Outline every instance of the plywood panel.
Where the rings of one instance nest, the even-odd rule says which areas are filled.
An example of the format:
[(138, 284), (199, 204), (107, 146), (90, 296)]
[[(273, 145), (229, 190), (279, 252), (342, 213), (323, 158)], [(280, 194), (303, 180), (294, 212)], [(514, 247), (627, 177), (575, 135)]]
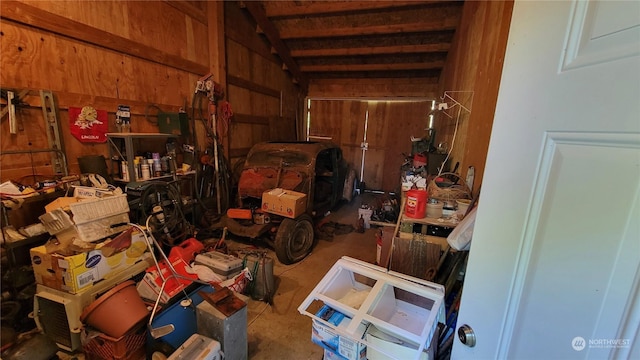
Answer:
[(256, 121), (232, 125), (230, 133), (230, 153), (235, 154), (245, 153), (247, 149), (258, 142), (271, 140), (296, 139), (296, 121), (302, 122), (302, 118), (296, 115), (301, 105), (302, 98), (297, 87), (292, 84), (289, 74), (281, 68), (281, 63), (270, 51), (270, 46), (260, 34), (256, 33), (256, 28), (250, 16), (234, 2), (225, 2), (225, 30), (227, 46), (227, 54), (228, 74), (233, 77), (233, 85), (228, 86), (228, 96), (236, 114), (242, 114), (242, 119), (269, 119), (270, 125)]
[[(475, 166), (474, 194), (478, 192), (484, 172), (484, 166), (488, 149), (498, 91), (510, 24), (511, 14), (513, 6), (513, 2), (499, 2), (487, 8), (482, 41), (483, 46), (478, 61), (478, 67), (489, 71), (479, 71), (476, 76), (476, 94), (483, 94), (474, 99), (474, 109), (467, 128), (468, 133), (462, 165), (462, 173), (467, 170), (469, 166)], [(485, 119), (492, 119), (486, 122)]]
[(400, 168), (404, 160), (405, 156), (411, 154), (412, 148), (411, 137), (422, 138), (428, 135), (424, 129), (428, 127), (428, 114), (431, 105), (431, 101), (413, 101), (409, 102), (397, 101), (390, 104), (387, 115), (391, 124), (388, 128), (386, 140), (386, 152), (384, 161), (385, 165), (385, 175), (382, 188), (387, 191), (394, 191), (398, 188), (400, 176)]
[[(471, 114), (463, 114), (455, 141), (451, 163), (460, 162), (460, 173), (464, 177), (469, 166), (475, 166), (474, 192), (478, 191), (484, 168), (501, 74), (513, 3), (509, 1), (471, 2), (467, 1), (464, 5), (461, 24), (455, 35), (449, 56), (441, 77), (440, 92), (449, 91), (474, 91), (473, 104), (468, 104), (472, 109)], [(436, 121), (436, 128), (438, 132), (437, 142), (454, 143), (455, 122), (440, 116)]]
[(398, 191), (400, 178), (400, 168), (405, 156), (411, 153), (411, 136), (422, 137), (426, 135), (424, 129), (429, 125), (425, 122), (432, 102), (427, 100), (401, 101), (324, 100), (320, 99), (313, 99), (311, 107), (311, 122), (310, 135), (332, 136), (335, 142), (339, 144), (343, 150), (345, 159), (360, 172), (362, 157), (361, 143), (364, 141), (366, 112), (369, 111), (367, 134), (367, 142), (370, 149), (366, 151), (363, 179), (369, 189), (389, 191)]
[(80, 1), (21, 1), (31, 6), (71, 19), (98, 29), (136, 41), (167, 53), (179, 56), (208, 65), (208, 38), (206, 25), (196, 21), (190, 21), (190, 17), (174, 7), (162, 1), (149, 2), (145, 1), (100, 1), (96, 2)]
[(3, 56), (0, 77), (3, 86), (21, 88), (44, 89), (74, 93), (124, 99), (133, 99), (163, 104), (182, 105), (185, 98), (190, 98), (192, 86), (186, 73), (181, 71), (80, 43), (62, 37), (24, 26), (3, 21), (0, 46)]
[[(162, 1), (127, 2), (115, 1), (85, 2), (81, 1), (24, 1), (27, 5), (15, 3), (47, 24), (47, 15), (77, 24), (72, 37), (58, 35), (50, 31), (65, 33), (64, 24), (46, 31), (38, 28), (39, 23), (20, 18), (26, 25), (3, 18), (0, 39), (0, 82), (4, 88), (27, 89), (47, 89), (52, 91), (57, 100), (59, 120), (70, 172), (78, 172), (77, 156), (91, 154), (109, 155), (107, 145), (81, 143), (70, 135), (67, 109), (72, 106), (79, 107), (89, 105), (108, 111), (109, 131), (115, 131), (114, 118), (118, 104), (130, 104), (132, 111), (132, 131), (145, 132), (158, 132), (158, 127), (143, 117), (144, 111), (148, 104), (158, 104), (163, 110), (176, 112), (179, 107), (190, 104), (195, 81), (202, 75), (179, 69), (175, 64), (187, 64), (192, 68), (207, 69), (209, 62), (208, 26), (201, 16), (206, 8), (197, 3), (188, 4), (189, 12)], [(31, 125), (28, 137), (20, 133), (12, 136), (5, 130), (0, 135), (3, 150), (11, 148), (23, 149), (48, 147), (43, 131)], [(3, 180), (7, 176), (14, 178), (22, 172), (31, 173), (30, 159), (3, 156), (1, 166)], [(115, 41), (125, 44), (139, 44), (151, 54), (158, 55), (158, 59), (145, 59), (132, 48), (129, 56), (125, 48), (113, 45)], [(33, 108), (32, 122), (43, 122), (38, 96), (31, 96), (26, 100)], [(89, 37), (98, 34), (106, 34), (102, 42), (82, 38), (83, 33)], [(40, 171), (46, 171), (48, 154), (35, 162), (44, 166)], [(162, 60), (173, 61), (173, 65), (164, 65)], [(8, 10), (9, 3), (2, 6)]]
[(324, 100), (314, 101), (312, 100), (311, 105), (309, 134), (312, 138), (312, 141), (314, 136), (325, 137), (331, 138), (332, 142), (339, 143), (341, 138), (342, 120), (342, 116), (335, 116), (338, 114), (342, 114), (342, 110), (345, 105), (343, 101), (335, 100)]
[(291, 118), (270, 117), (269, 127), (270, 133), (269, 139), (272, 141), (296, 141), (296, 130), (295, 119)]
[(245, 78), (249, 77), (249, 74), (247, 74), (247, 70), (250, 69), (250, 53), (249, 49), (243, 46), (237, 42), (232, 40), (227, 39), (227, 55), (228, 59), (227, 70), (229, 75)]
[(231, 85), (229, 85), (228, 90), (228, 98), (229, 102), (233, 104), (233, 109), (234, 113), (243, 114), (252, 114), (251, 99), (251, 92), (247, 89), (246, 89)]

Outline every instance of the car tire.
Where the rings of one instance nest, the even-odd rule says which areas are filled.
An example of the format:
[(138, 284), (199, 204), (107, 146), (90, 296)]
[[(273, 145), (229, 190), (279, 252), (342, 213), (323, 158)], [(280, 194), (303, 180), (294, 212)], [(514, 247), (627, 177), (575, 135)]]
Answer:
[(279, 261), (286, 265), (295, 263), (303, 259), (311, 252), (314, 242), (314, 231), (312, 219), (309, 215), (305, 214), (295, 219), (284, 219), (278, 228), (274, 243), (274, 248)]
[(357, 196), (358, 192), (358, 181), (356, 172), (353, 168), (349, 168), (349, 169), (345, 177), (343, 191), (343, 198), (346, 202), (350, 202)]

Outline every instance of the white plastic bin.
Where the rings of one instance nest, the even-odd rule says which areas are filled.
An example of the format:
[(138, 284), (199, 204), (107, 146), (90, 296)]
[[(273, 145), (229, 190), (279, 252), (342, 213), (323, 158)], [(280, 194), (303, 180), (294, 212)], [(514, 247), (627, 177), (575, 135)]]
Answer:
[[(444, 297), (444, 286), (402, 274), (388, 271), (384, 268), (344, 256), (331, 268), (298, 308), (299, 312), (312, 318), (314, 323), (320, 323), (343, 338), (347, 338), (367, 346), (367, 350), (390, 359), (419, 359), (425, 349), (429, 347), (437, 331), (437, 324), (445, 322)], [(371, 326), (407, 345), (401, 355), (393, 354), (392, 350), (377, 338), (370, 341), (371, 337), (365, 332)], [(314, 309), (325, 305), (351, 318), (348, 324), (334, 325), (318, 316)]]

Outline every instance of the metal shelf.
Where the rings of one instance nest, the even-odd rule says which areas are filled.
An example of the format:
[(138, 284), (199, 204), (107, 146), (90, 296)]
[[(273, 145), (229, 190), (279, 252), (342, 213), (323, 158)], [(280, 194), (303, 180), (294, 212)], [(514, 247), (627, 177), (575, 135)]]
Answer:
[[(115, 149), (121, 159), (127, 158), (127, 169), (130, 181), (143, 181), (142, 179), (136, 179), (135, 176), (134, 164), (133, 160), (135, 156), (134, 139), (167, 139), (171, 138), (176, 139), (180, 135), (159, 133), (107, 133), (106, 135), (110, 145), (109, 149), (110, 159), (113, 162), (112, 149)], [(112, 139), (121, 139), (124, 141), (125, 149), (125, 153), (124, 155), (120, 152), (119, 147)], [(113, 164), (110, 164), (110, 168), (113, 178)], [(153, 179), (145, 179), (144, 181), (152, 180)], [(160, 178), (164, 178), (167, 176), (162, 176)]]

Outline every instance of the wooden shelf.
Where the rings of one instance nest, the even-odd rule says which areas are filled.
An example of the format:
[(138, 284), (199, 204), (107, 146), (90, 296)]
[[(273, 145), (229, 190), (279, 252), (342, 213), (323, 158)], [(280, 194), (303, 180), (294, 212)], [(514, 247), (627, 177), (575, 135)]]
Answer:
[(418, 224), (439, 226), (450, 227), (452, 228), (457, 226), (459, 222), (454, 222), (450, 220), (452, 219), (446, 218), (431, 218), (427, 217), (421, 218), (413, 218), (403, 215), (401, 222), (409, 222)]

